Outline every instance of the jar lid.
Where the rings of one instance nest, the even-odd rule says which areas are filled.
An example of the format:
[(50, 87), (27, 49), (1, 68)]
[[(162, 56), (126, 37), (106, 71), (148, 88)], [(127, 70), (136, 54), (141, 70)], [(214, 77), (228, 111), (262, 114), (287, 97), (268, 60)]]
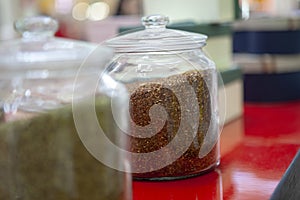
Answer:
[(192, 49), (196, 49), (205, 46), (207, 37), (206, 35), (193, 33), (182, 31), (167, 29), (166, 26), (169, 22), (169, 18), (165, 16), (161, 15), (151, 15), (142, 18), (142, 22), (145, 27), (145, 30), (140, 31), (116, 37), (105, 42), (106, 45), (115, 49), (116, 52), (124, 53), (129, 52), (148, 52), (171, 51), (185, 50)]
[[(5, 113), (16, 113), (18, 109), (34, 112), (54, 109), (71, 102), (73, 98), (74, 80), (77, 78), (81, 84), (77, 87), (89, 88), (87, 81), (92, 75), (97, 74), (103, 71), (106, 64), (113, 56), (113, 51), (110, 49), (101, 47), (101, 46), (85, 42), (55, 37), (54, 35), (58, 28), (58, 23), (53, 18), (43, 16), (24, 18), (15, 22), (15, 29), (22, 34), (21, 38), (0, 43), (0, 110), (3, 109)], [(87, 94), (77, 94), (76, 97), (83, 98)], [(80, 77), (78, 73), (81, 69)]]
[[(46, 70), (57, 70), (61, 71), (68, 69), (68, 74), (73, 67), (75, 73), (85, 57), (89, 55), (90, 52), (96, 48), (96, 45), (85, 42), (54, 37), (54, 35), (58, 28), (58, 24), (56, 20), (46, 16), (37, 16), (31, 17), (23, 18), (15, 22), (15, 28), (17, 32), (21, 33), (22, 37), (14, 40), (11, 40), (0, 43), (0, 70), (7, 73), (1, 73), (0, 78), (8, 79), (15, 75), (16, 72), (40, 69)], [(58, 73), (55, 75), (66, 75), (64, 74)]]

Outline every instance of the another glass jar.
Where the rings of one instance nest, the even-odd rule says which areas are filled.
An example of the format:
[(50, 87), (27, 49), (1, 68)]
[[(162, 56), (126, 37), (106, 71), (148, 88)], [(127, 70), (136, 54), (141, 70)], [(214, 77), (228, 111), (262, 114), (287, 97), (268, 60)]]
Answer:
[(135, 179), (156, 180), (165, 180), (183, 178), (199, 175), (212, 169), (219, 164), (219, 123), (217, 99), (218, 87), (217, 72), (214, 62), (207, 57), (202, 49), (206, 42), (207, 36), (188, 32), (166, 29), (169, 19), (161, 15), (153, 15), (142, 18), (145, 30), (120, 36), (106, 41), (106, 45), (115, 49), (116, 54), (107, 69), (110, 76), (116, 80), (125, 84), (130, 94), (130, 99), (128, 107), (131, 120), (128, 136), (130, 143), (128, 151), (131, 151), (133, 175)]
[[(131, 181), (129, 176), (121, 171), (130, 171), (127, 160), (120, 151), (112, 151), (111, 145), (106, 139), (117, 145), (126, 145), (126, 141), (119, 134), (118, 123), (125, 127), (127, 123), (126, 115), (119, 112), (116, 118), (112, 112), (121, 108), (128, 102), (125, 88), (111, 79), (107, 74), (103, 73), (105, 64), (112, 58), (114, 52), (110, 49), (78, 41), (53, 37), (57, 27), (57, 22), (50, 17), (30, 17), (17, 21), (15, 25), (17, 30), (24, 36), (20, 39), (0, 43), (0, 97), (2, 116), (0, 127), (0, 200), (22, 199), (67, 200), (97, 200), (101, 199), (126, 200), (131, 199)], [(93, 112), (87, 111), (92, 108)]]

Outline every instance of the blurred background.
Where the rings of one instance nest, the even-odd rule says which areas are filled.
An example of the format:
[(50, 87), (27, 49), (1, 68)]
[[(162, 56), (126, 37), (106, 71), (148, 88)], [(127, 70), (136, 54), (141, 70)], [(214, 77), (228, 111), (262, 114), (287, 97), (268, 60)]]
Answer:
[(209, 35), (205, 50), (215, 62), (222, 75), (227, 95), (227, 115), (231, 116), (232, 109), (232, 119), (241, 115), (243, 102), (272, 102), (296, 100), (300, 100), (300, 0), (163, 0), (0, 0), (0, 42), (6, 40), (13, 39), (20, 36), (14, 31), (13, 24), (15, 20), (26, 16), (41, 15), (53, 16), (59, 23), (59, 29), (55, 36), (87, 41), (95, 43), (100, 43), (123, 32), (142, 29), (140, 18), (145, 15), (156, 14), (161, 14), (169, 16), (170, 20), (169, 28), (184, 30)]
[[(87, 40), (86, 35), (89, 30), (86, 30), (82, 27), (92, 22), (97, 25), (102, 24), (106, 29), (109, 23), (112, 29), (116, 26), (140, 25), (140, 16), (151, 14), (164, 14), (169, 16), (172, 22), (184, 22), (211, 23), (230, 22), (241, 19), (247, 19), (250, 17), (259, 15), (282, 16), (286, 16), (297, 15), (300, 5), (299, 0), (206, 0), (188, 0), (184, 2), (180, 0), (87, 0), (0, 0), (0, 39), (3, 40), (12, 38), (16, 36), (12, 25), (15, 20), (21, 17), (36, 15), (50, 15), (57, 19), (60, 23), (60, 29), (58, 35), (73, 38)], [(98, 38), (103, 37), (103, 33), (98, 35)], [(102, 32), (107, 31), (103, 28)]]

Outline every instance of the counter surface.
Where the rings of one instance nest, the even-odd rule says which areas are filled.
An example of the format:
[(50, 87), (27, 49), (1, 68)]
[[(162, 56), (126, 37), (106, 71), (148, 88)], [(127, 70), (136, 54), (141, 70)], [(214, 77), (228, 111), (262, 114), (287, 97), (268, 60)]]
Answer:
[(221, 200), (260, 200), (269, 199), (285, 171), (300, 148), (300, 101), (295, 102), (266, 104), (252, 104), (246, 103), (244, 106), (244, 116), (226, 125), (223, 130), (221, 136), (221, 164), (216, 170), (201, 176), (196, 177), (183, 180), (160, 182), (149, 182), (133, 181), (133, 199), (136, 200)]

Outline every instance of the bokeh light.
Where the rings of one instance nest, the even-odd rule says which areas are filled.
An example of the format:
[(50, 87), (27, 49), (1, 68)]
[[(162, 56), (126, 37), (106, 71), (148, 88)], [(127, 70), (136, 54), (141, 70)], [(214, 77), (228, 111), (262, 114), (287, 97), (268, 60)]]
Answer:
[(89, 4), (84, 2), (79, 2), (81, 3), (78, 3), (73, 7), (72, 12), (72, 17), (77, 20), (82, 21), (87, 19), (89, 15)]
[(96, 21), (105, 19), (109, 14), (110, 12), (110, 8), (108, 4), (104, 2), (98, 2), (91, 4), (89, 8), (88, 18), (91, 20)]

